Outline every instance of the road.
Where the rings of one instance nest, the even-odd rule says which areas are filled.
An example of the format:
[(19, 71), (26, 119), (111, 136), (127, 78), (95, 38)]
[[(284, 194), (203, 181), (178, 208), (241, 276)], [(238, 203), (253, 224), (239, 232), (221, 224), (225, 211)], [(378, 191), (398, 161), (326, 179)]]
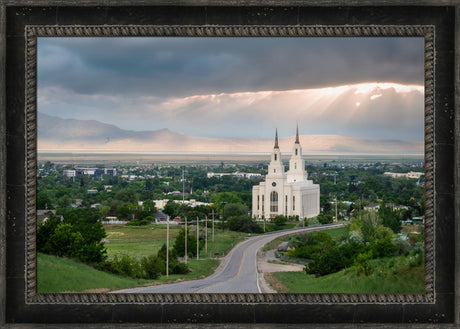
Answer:
[(340, 223), (326, 226), (303, 228), (273, 232), (263, 235), (250, 238), (236, 245), (224, 259), (214, 274), (209, 277), (202, 279), (190, 281), (146, 287), (122, 290), (116, 292), (131, 293), (262, 293), (259, 282), (259, 278), (260, 274), (257, 267), (257, 251), (269, 242), (281, 236), (295, 233), (316, 231), (344, 226)]

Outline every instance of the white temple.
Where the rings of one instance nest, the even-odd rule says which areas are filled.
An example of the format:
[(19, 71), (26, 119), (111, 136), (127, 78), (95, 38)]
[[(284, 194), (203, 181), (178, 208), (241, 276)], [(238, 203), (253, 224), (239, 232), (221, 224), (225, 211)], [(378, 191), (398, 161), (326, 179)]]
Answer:
[(285, 172), (281, 159), (281, 155), (278, 143), (278, 135), (276, 129), (274, 149), (272, 153), (267, 175), (265, 181), (253, 187), (252, 196), (252, 216), (257, 219), (272, 218), (278, 215), (293, 216), (299, 216), (299, 219), (309, 218), (317, 216), (320, 211), (320, 189), (318, 184), (313, 184), (312, 180), (308, 180), (308, 174), (305, 168), (305, 162), (302, 158), (302, 150), (299, 139), (298, 127), (297, 125), (296, 138), (289, 164), (289, 170)]

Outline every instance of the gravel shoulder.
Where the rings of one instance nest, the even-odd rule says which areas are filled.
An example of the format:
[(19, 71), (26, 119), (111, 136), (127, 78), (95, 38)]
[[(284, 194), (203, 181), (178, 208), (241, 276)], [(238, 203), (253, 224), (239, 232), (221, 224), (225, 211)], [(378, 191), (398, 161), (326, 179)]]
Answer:
[(257, 267), (258, 273), (259, 285), (263, 293), (277, 293), (277, 291), (271, 287), (269, 283), (265, 279), (265, 273), (292, 271), (303, 271), (304, 266), (296, 264), (282, 264), (272, 263), (268, 261), (279, 261), (275, 256), (275, 249), (264, 252), (260, 248), (257, 255)]

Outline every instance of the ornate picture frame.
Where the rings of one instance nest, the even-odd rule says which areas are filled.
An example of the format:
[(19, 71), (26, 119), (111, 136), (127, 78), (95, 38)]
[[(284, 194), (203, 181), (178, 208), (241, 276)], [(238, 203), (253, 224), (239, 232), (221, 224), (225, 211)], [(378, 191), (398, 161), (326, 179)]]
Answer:
[[(37, 323), (92, 322), (194, 323), (198, 322), (227, 323), (231, 322), (252, 323), (339, 323), (384, 322), (401, 323), (430, 322), (451, 323), (455, 321), (455, 287), (459, 286), (454, 280), (455, 209), (453, 177), (454, 173), (454, 144), (457, 140), (454, 130), (454, 31), (455, 7), (323, 7), (301, 6), (243, 7), (203, 6), (68, 7), (27, 7), (7, 6), (3, 12), (6, 18), (4, 37), (6, 41), (5, 68), (4, 81), (8, 82), (2, 101), (2, 139), (4, 143), (2, 184), (6, 192), (2, 201), (2, 235), (5, 246), (2, 250), (2, 258), (5, 275), (6, 290), (2, 297), (6, 309), (5, 323), (33, 322)], [(37, 146), (36, 101), (37, 37), (65, 37), (143, 36), (232, 37), (238, 36), (281, 37), (361, 37), (416, 36), (425, 38), (425, 175), (426, 219), (425, 294), (96, 294), (65, 293), (59, 294), (36, 294), (36, 250), (35, 246), (36, 222), (36, 180)]]

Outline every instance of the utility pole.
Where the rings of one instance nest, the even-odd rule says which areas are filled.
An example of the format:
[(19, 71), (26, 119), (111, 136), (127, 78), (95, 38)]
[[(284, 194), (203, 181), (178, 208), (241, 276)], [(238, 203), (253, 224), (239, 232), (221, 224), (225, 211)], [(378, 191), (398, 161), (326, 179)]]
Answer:
[(208, 238), (207, 227), (208, 219), (206, 214), (205, 220), (206, 218), (205, 225), (205, 254), (206, 256), (208, 252), (207, 249), (207, 242)]
[(263, 221), (263, 225), (264, 232), (265, 234), (266, 230), (265, 223), (266, 225), (265, 217), (266, 216), (262, 215)]
[(182, 204), (184, 204), (185, 187), (184, 172), (184, 168), (182, 168), (182, 179), (183, 185), (182, 198), (183, 196), (182, 200), (183, 198), (182, 202), (183, 200)]
[(214, 207), (212, 210), (212, 241), (214, 244)]
[(335, 222), (339, 221), (338, 220), (338, 210), (337, 206), (338, 208), (337, 201), (337, 197), (335, 194), (335, 209), (336, 207), (335, 212)]
[(170, 276), (169, 275), (169, 218), (167, 218), (167, 233), (166, 250), (166, 277)]
[(184, 254), (185, 258), (185, 264), (187, 264), (187, 256), (188, 258), (187, 251), (187, 238), (188, 234), (187, 225), (187, 217), (185, 217), (185, 256)]
[(197, 224), (196, 228), (197, 228), (196, 234), (197, 246), (197, 260), (199, 260), (199, 219), (197, 215)]
[(224, 214), (224, 209), (226, 202), (224, 201), (222, 201), (222, 230), (224, 233), (224, 223), (225, 219)]

